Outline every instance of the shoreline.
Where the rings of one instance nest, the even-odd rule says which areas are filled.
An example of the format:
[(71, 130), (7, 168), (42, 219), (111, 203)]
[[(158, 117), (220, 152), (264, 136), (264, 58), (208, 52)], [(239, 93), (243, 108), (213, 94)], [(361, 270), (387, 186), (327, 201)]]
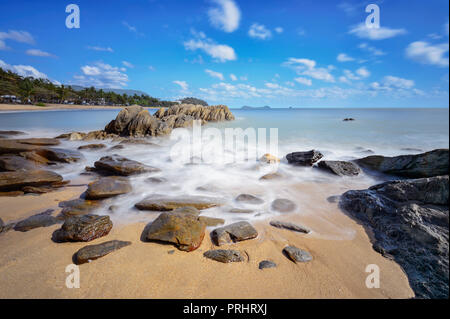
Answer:
[[(37, 106), (33, 105), (27, 105), (5, 104), (0, 104), (0, 112), (4, 112), (25, 111), (39, 111), (62, 110), (111, 110), (122, 109), (127, 106), (106, 106), (76, 105), (54, 104), (49, 104), (44, 107)], [(157, 107), (144, 107), (150, 109), (160, 109)]]

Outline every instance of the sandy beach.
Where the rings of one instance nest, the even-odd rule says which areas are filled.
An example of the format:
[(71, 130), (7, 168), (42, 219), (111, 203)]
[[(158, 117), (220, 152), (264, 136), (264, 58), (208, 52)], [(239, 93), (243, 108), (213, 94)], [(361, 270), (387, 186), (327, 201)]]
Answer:
[[(363, 227), (340, 211), (335, 203), (329, 203), (324, 197), (321, 201), (313, 200), (317, 205), (317, 216), (289, 215), (281, 219), (306, 224), (315, 231), (308, 235), (275, 228), (268, 225), (268, 221), (253, 223), (259, 233), (258, 238), (223, 247), (245, 251), (250, 257), (248, 262), (224, 264), (207, 259), (202, 254), (207, 250), (216, 248), (207, 234), (199, 249), (189, 253), (180, 251), (173, 246), (141, 241), (140, 237), (146, 223), (116, 223), (108, 236), (93, 241), (88, 244), (95, 244), (114, 239), (132, 241), (131, 245), (92, 262), (80, 266), (81, 285), (79, 289), (68, 289), (65, 285), (66, 276), (65, 269), (72, 261), (73, 254), (88, 243), (54, 243), (51, 239), (52, 232), (61, 226), (57, 225), (45, 228), (38, 228), (25, 233), (10, 231), (0, 236), (0, 253), (2, 257), (0, 264), (0, 298), (224, 298), (412, 298), (414, 294), (402, 269), (394, 262), (383, 257), (372, 249), (369, 237)], [(87, 186), (78, 186), (38, 196), (0, 197), (0, 216), (5, 222), (22, 219), (50, 208), (55, 209), (54, 216), (59, 212), (58, 201), (78, 198)], [(303, 264), (295, 264), (282, 254), (282, 249), (289, 244), (305, 249), (313, 255), (313, 261)], [(368, 289), (365, 284), (367, 274), (364, 270), (368, 264), (377, 264), (380, 269), (380, 289)], [(278, 264), (277, 268), (258, 270), (258, 263), (266, 258)], [(339, 229), (348, 229), (349, 238), (333, 239), (333, 228), (342, 237)], [(148, 222), (157, 217), (156, 213), (148, 213)], [(299, 191), (305, 191), (308, 187), (299, 187)]]
[(103, 110), (114, 109), (122, 109), (122, 106), (109, 106), (87, 105), (76, 105), (54, 104), (46, 104), (46, 106), (42, 107), (34, 105), (9, 104), (0, 104), (0, 112), (5, 111), (35, 111), (58, 110), (100, 110), (105, 109)]

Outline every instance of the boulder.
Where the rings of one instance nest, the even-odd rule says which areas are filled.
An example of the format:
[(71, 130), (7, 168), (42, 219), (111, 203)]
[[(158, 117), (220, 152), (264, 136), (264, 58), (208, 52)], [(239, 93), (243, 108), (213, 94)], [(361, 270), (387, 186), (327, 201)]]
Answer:
[(116, 155), (102, 157), (100, 160), (96, 161), (94, 165), (97, 170), (101, 171), (105, 171), (113, 175), (127, 176), (145, 173), (150, 172), (157, 172), (161, 171), (157, 168), (151, 167), (136, 161), (132, 160), (126, 158), (115, 154)]
[(7, 171), (28, 170), (32, 170), (37, 168), (37, 165), (33, 162), (29, 161), (24, 158), (20, 156), (14, 155), (1, 155), (0, 158), (0, 171)]
[(95, 245), (89, 245), (82, 248), (75, 253), (74, 258), (77, 265), (83, 264), (96, 259), (100, 258), (109, 254), (124, 247), (131, 245), (131, 242), (125, 241), (114, 240)]
[(204, 253), (204, 257), (220, 262), (224, 263), (239, 262), (243, 262), (247, 259), (243, 257), (240, 251), (234, 250), (224, 250), (221, 249), (217, 250), (211, 250), (207, 251)]
[(122, 177), (113, 176), (111, 177), (103, 177), (96, 181), (89, 184), (86, 193), (86, 199), (91, 200), (95, 200), (108, 198), (113, 197), (131, 192), (132, 188), (130, 183), (127, 179)]
[(280, 221), (272, 221), (271, 220), (270, 225), (277, 228), (285, 229), (297, 232), (305, 233), (306, 234), (310, 233), (310, 229), (307, 228), (303, 226), (288, 222)]
[(286, 199), (280, 198), (282, 199), (277, 199), (272, 202), (271, 205), (271, 209), (282, 213), (286, 213), (294, 211), (297, 207), (297, 206), (295, 203), (288, 199)]
[(400, 176), (410, 178), (418, 178), (445, 175), (449, 174), (449, 149), (437, 149), (432, 151), (414, 155), (404, 155), (393, 157), (387, 157), (375, 155), (356, 160), (358, 161), (356, 162), (361, 166), (387, 174)]
[(32, 170), (30, 171), (1, 172), (0, 173), (0, 191), (10, 191), (19, 190), (26, 186), (36, 186), (51, 185), (54, 183), (62, 182), (63, 178), (58, 174), (50, 171), (42, 170)]
[(333, 161), (323, 160), (318, 163), (318, 167), (333, 174), (340, 176), (356, 176), (360, 174), (361, 173), (361, 169), (355, 164), (351, 162), (343, 161)]
[(150, 241), (159, 241), (171, 243), (178, 247), (181, 250), (190, 252), (198, 248), (201, 244), (205, 234), (205, 225), (196, 214), (169, 212), (171, 213), (163, 212), (153, 222), (148, 225), (144, 231), (145, 233), (144, 237)]
[(218, 246), (256, 238), (258, 234), (257, 230), (249, 223), (245, 221), (235, 223), (213, 230), (211, 233), (211, 237), (214, 243)]
[(449, 264), (449, 175), (428, 178), (394, 181), (387, 182), (373, 186), (366, 190), (349, 191), (341, 195), (340, 206), (374, 233), (373, 248), (385, 256), (393, 259), (405, 270), (412, 288), (418, 298), (448, 298)]
[(291, 153), (286, 156), (286, 158), (289, 164), (300, 166), (311, 166), (322, 158), (323, 158), (323, 155), (319, 152), (315, 150), (310, 150), (312, 151), (302, 152), (297, 152)]
[(26, 232), (33, 229), (42, 227), (46, 227), (51, 226), (60, 222), (59, 220), (51, 215), (53, 211), (54, 210), (48, 210), (48, 211), (29, 217), (15, 224), (14, 229), (15, 231)]
[(151, 195), (134, 206), (140, 210), (161, 211), (171, 211), (178, 208), (183, 207), (193, 207), (199, 210), (202, 210), (222, 205), (221, 204), (220, 200), (212, 197), (200, 196), (190, 196), (174, 197), (163, 195)]
[(78, 146), (78, 150), (97, 150), (106, 148), (106, 145), (104, 144), (86, 144), (88, 145), (83, 145), (79, 147)]
[(66, 219), (62, 227), (54, 232), (52, 238), (56, 242), (87, 242), (107, 235), (111, 230), (113, 225), (109, 217), (110, 216), (102, 216), (87, 214), (89, 215), (75, 216)]
[(127, 133), (127, 127), (134, 117), (139, 113), (145, 109), (140, 106), (134, 105), (132, 106), (126, 107), (121, 110), (117, 116), (115, 120), (111, 121), (105, 128), (105, 132), (119, 135)]
[(257, 205), (265, 203), (264, 202), (264, 200), (260, 199), (260, 198), (250, 194), (241, 194), (234, 199), (238, 202), (239, 202), (247, 204)]
[(259, 268), (260, 270), (268, 268), (273, 268), (277, 267), (277, 264), (271, 261), (267, 260), (264, 260), (259, 263)]
[(288, 246), (283, 249), (283, 251), (287, 257), (296, 263), (299, 262), (308, 262), (312, 260), (312, 256), (306, 251), (300, 249), (294, 246)]
[(41, 156), (51, 161), (53, 161), (63, 163), (69, 163), (78, 162), (84, 159), (84, 156), (79, 152), (74, 150), (70, 150), (55, 148), (41, 148), (43, 149), (39, 149), (35, 150), (36, 153)]

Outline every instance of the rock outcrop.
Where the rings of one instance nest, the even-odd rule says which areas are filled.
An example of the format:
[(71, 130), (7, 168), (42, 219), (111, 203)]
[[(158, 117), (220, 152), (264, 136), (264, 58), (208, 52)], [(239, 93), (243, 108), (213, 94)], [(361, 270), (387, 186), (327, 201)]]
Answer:
[(348, 191), (342, 195), (340, 203), (342, 208), (371, 229), (375, 236), (373, 248), (387, 257), (392, 258), (402, 266), (408, 276), (411, 286), (418, 298), (448, 298), (449, 268), (449, 175), (429, 178), (395, 181), (388, 182), (373, 186), (366, 190)]
[(289, 164), (300, 166), (311, 166), (322, 158), (323, 158), (323, 155), (319, 152), (315, 150), (310, 150), (312, 151), (302, 152), (296, 152), (286, 155), (286, 158)]
[(393, 157), (387, 157), (375, 155), (356, 160), (356, 162), (361, 166), (387, 174), (400, 176), (410, 178), (419, 178), (445, 175), (449, 174), (449, 149), (437, 149), (432, 151), (414, 155), (404, 155)]

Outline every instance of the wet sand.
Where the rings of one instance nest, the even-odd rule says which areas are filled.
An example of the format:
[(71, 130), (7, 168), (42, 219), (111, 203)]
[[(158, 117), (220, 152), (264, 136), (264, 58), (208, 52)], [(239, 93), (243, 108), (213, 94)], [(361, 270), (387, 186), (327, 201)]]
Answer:
[[(110, 235), (88, 243), (68, 243), (58, 244), (51, 241), (51, 233), (61, 226), (56, 225), (46, 228), (35, 229), (25, 233), (10, 231), (0, 236), (0, 298), (233, 298), (412, 298), (414, 294), (402, 269), (394, 262), (383, 257), (372, 249), (369, 237), (363, 227), (339, 210), (336, 203), (330, 203), (319, 191), (323, 186), (300, 185), (293, 190), (299, 193), (299, 198), (309, 198), (308, 204), (314, 206), (314, 213), (304, 214), (286, 214), (275, 219), (297, 222), (314, 230), (308, 235), (275, 228), (268, 225), (269, 220), (253, 222), (260, 235), (255, 239), (220, 247), (245, 251), (250, 257), (248, 262), (224, 264), (204, 258), (204, 251), (215, 248), (207, 234), (199, 249), (188, 253), (180, 251), (173, 246), (156, 243), (142, 242), (140, 238), (145, 225), (156, 217), (156, 213), (148, 213), (148, 222), (123, 223), (111, 215), (114, 225)], [(0, 197), (0, 216), (5, 222), (22, 219), (53, 207), (58, 214), (58, 202), (80, 197), (86, 186), (68, 188), (40, 196)], [(89, 244), (97, 244), (114, 239), (132, 241), (131, 245), (92, 262), (80, 266), (80, 289), (69, 289), (65, 286), (66, 276), (65, 267), (72, 263), (72, 256), (79, 249)], [(295, 264), (282, 254), (282, 249), (287, 245), (294, 245), (310, 252), (314, 259), (310, 263)], [(368, 264), (377, 264), (380, 269), (380, 288), (368, 289), (365, 284), (367, 274), (365, 270)], [(271, 269), (258, 270), (258, 263), (266, 259), (274, 261), (278, 266)], [(336, 186), (332, 191), (338, 191), (340, 187)]]

